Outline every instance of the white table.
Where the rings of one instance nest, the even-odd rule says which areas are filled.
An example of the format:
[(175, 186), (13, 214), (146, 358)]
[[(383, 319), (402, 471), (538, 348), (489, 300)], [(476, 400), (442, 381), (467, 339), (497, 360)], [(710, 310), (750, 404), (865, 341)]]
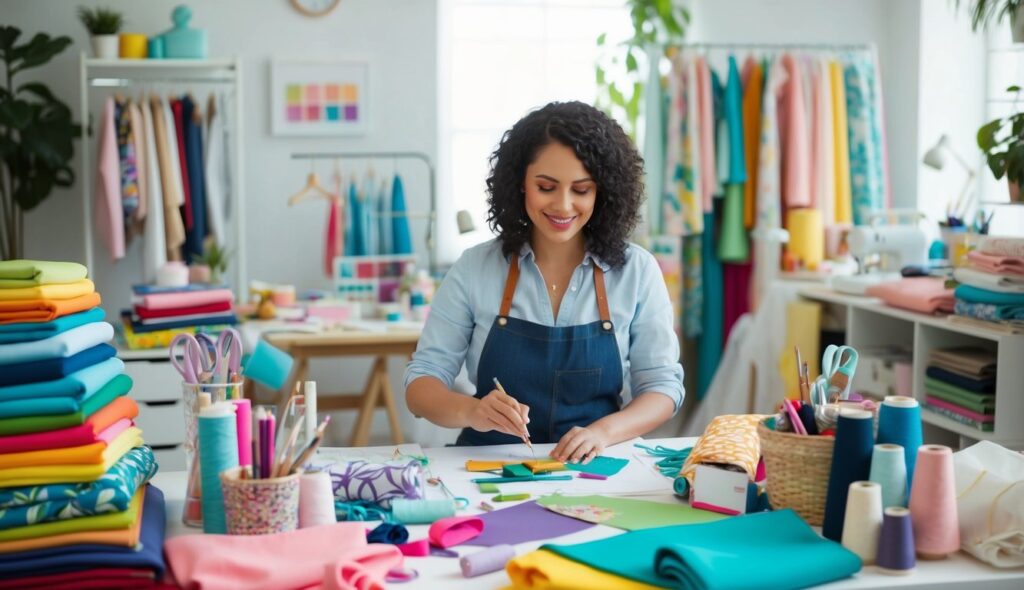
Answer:
[[(980, 589), (1019, 590), (1024, 587), (1024, 570), (999, 570), (960, 552), (945, 560), (936, 562), (918, 562), (917, 572), (908, 576), (889, 576), (878, 573), (874, 566), (866, 567), (854, 577), (820, 587), (825, 589), (904, 588)], [(410, 583), (390, 585), (395, 588), (420, 589), (459, 589), (504, 588), (510, 583), (504, 570), (475, 578), (463, 578), (457, 559), (437, 557), (407, 558), (406, 565), (419, 571), (418, 579)], [(507, 447), (449, 448), (426, 449), (434, 475), (440, 475), (456, 494), (476, 486), (459, 485), (457, 478), (465, 481), (474, 476), (460, 469), (467, 458), (487, 458), (488, 454), (511, 457), (522, 449), (518, 446)], [(167, 504), (167, 535), (198, 534), (199, 530), (185, 527), (181, 522), (186, 484), (186, 472), (159, 472), (152, 482), (164, 492)], [(598, 525), (574, 534), (558, 538), (558, 543), (572, 543), (600, 539), (623, 533), (620, 529)], [(680, 501), (672, 493), (670, 479), (663, 478), (663, 490), (641, 494), (647, 499), (674, 503)], [(695, 438), (675, 438), (645, 441), (649, 446), (660, 444), (677, 449), (692, 446)], [(513, 491), (519, 491), (515, 486), (530, 486), (529, 492), (543, 493), (565, 482), (544, 483), (542, 490), (537, 483), (502, 485)], [(637, 459), (631, 444), (622, 444), (607, 450), (604, 454)], [(470, 498), (470, 509), (463, 513), (481, 513), (477, 506), (490, 496), (474, 493)], [(428, 525), (408, 526), (411, 540), (426, 538)], [(520, 544), (516, 546), (518, 556), (537, 549), (548, 540)], [(472, 553), (483, 548), (461, 546), (454, 549), (460, 553)], [(536, 445), (538, 457), (554, 445)], [(432, 487), (428, 493), (441, 497), (441, 491)], [(367, 523), (370, 528), (377, 523)]]

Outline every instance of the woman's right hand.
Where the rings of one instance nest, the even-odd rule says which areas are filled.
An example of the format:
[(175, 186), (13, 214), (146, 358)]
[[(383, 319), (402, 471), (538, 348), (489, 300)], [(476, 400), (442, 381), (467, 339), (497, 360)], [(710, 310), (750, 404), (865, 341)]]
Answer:
[(528, 430), (526, 426), (529, 422), (529, 406), (520, 403), (510, 396), (497, 390), (492, 390), (485, 396), (477, 401), (470, 415), (470, 427), (481, 432), (485, 432), (494, 430), (515, 436), (529, 438)]

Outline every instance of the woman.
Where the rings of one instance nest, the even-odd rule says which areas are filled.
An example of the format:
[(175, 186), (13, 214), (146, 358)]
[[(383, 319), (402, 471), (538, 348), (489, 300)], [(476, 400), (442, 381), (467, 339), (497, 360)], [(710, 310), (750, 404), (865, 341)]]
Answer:
[[(487, 182), (490, 226), (499, 237), (465, 251), (438, 288), (424, 332), (405, 374), (407, 404), (414, 414), (444, 427), (461, 428), (458, 445), (558, 442), (551, 455), (555, 460), (587, 463), (605, 447), (649, 432), (675, 414), (683, 398), (682, 372), (668, 291), (652, 254), (625, 241), (637, 223), (643, 196), (643, 163), (630, 139), (611, 118), (581, 102), (551, 103), (527, 115), (507, 131), (490, 159), (491, 172)], [(472, 397), (450, 390), (464, 362), (478, 392)], [(622, 404), (623, 384), (628, 373), (632, 401)]]

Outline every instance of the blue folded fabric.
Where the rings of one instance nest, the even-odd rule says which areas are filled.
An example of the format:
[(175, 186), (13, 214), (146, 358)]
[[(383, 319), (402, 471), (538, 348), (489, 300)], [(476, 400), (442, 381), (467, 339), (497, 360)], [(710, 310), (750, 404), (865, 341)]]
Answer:
[(14, 400), (24, 400), (54, 397), (82, 397), (88, 392), (96, 390), (117, 375), (123, 373), (125, 368), (124, 362), (115, 357), (103, 361), (56, 380), (38, 382), (0, 387), (0, 404)]
[(221, 325), (233, 325), (237, 324), (237, 317), (232, 311), (224, 314), (206, 318), (162, 322), (158, 324), (145, 324), (132, 320), (131, 323), (133, 332), (137, 334), (171, 329), (200, 326)]
[(49, 359), (3, 366), (0, 372), (0, 385), (12, 385), (57, 380), (90, 366), (116, 356), (116, 348), (104, 343), (90, 348), (69, 357)]
[(969, 303), (984, 303), (996, 305), (1012, 305), (1017, 306), (1024, 305), (1024, 294), (997, 292), (962, 284), (955, 289), (954, 294), (956, 299), (965, 301)]
[(95, 544), (82, 544), (20, 552), (0, 554), (0, 579), (10, 579), (43, 572), (52, 573), (72, 572), (97, 568), (151, 568), (156, 574), (156, 580), (164, 576), (165, 564), (162, 554), (165, 534), (166, 518), (164, 495), (158, 488), (148, 485), (143, 499), (142, 520), (139, 547), (132, 548)]
[(219, 285), (215, 285), (199, 283), (191, 283), (184, 286), (163, 286), (140, 284), (133, 285), (132, 290), (135, 295), (143, 295), (163, 293), (196, 292), (230, 288), (230, 286), (225, 284)]
[(656, 586), (703, 590), (711, 588), (729, 590), (768, 588), (775, 590), (797, 589), (846, 578), (861, 569), (861, 559), (840, 544), (821, 538), (791, 509), (745, 515), (703, 524), (679, 525), (634, 531), (608, 538), (574, 545), (545, 545), (541, 547), (569, 559), (609, 573)]
[(40, 340), (54, 336), (76, 327), (90, 323), (104, 321), (105, 313), (102, 308), (97, 307), (89, 310), (60, 317), (48, 322), (32, 322), (16, 323), (0, 325), (0, 344), (5, 344)]
[(926, 375), (944, 382), (972, 391), (984, 393), (994, 393), (995, 389), (995, 375), (984, 377), (979, 379), (966, 377), (941, 368), (932, 366), (926, 369)]

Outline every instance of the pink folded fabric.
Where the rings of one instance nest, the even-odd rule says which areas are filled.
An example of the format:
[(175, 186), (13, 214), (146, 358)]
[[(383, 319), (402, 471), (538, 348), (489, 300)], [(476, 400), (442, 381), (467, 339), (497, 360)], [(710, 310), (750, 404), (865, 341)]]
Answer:
[(227, 289), (215, 289), (213, 290), (150, 294), (136, 297), (133, 302), (137, 305), (152, 310), (157, 310), (205, 305), (233, 300), (233, 293)]
[(481, 518), (474, 516), (457, 516), (440, 519), (432, 524), (428, 532), (428, 536), (431, 544), (437, 547), (444, 548), (455, 546), (470, 540), (478, 536), (483, 532), (484, 522)]
[(972, 267), (985, 272), (1000, 274), (1015, 274), (1024, 275), (1024, 257), (1006, 256), (991, 254), (987, 254), (976, 251), (971, 251), (967, 255)]
[(247, 536), (233, 535), (186, 535), (168, 539), (165, 544), (165, 554), (172, 576), (183, 590), (212, 590), (237, 588), (241, 585), (250, 590), (281, 590), (326, 588), (340, 590), (374, 590), (384, 588), (384, 578), (388, 571), (402, 565), (403, 557), (398, 548), (392, 545), (367, 545), (364, 524), (360, 522), (343, 522), (276, 534)]
[(952, 312), (955, 305), (954, 291), (945, 287), (944, 280), (940, 278), (922, 277), (913, 277), (871, 286), (866, 291), (866, 295), (882, 299), (887, 305), (925, 313), (934, 313), (938, 311)]

